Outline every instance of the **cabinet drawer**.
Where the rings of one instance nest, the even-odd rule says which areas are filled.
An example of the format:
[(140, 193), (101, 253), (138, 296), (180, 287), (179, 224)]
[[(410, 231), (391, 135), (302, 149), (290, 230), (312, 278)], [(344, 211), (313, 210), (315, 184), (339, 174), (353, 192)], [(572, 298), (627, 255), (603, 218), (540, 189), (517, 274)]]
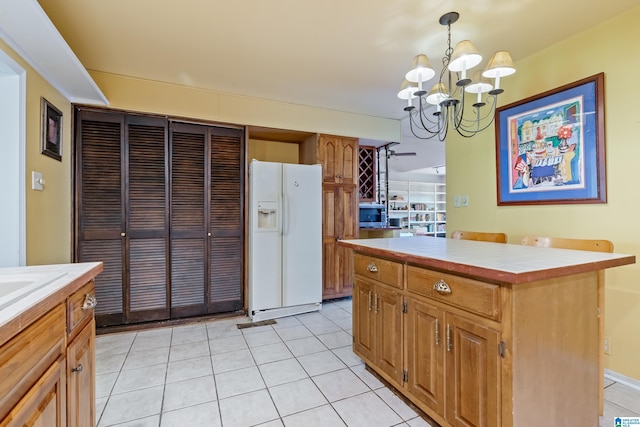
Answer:
[(0, 349), (0, 419), (4, 418), (11, 409), (27, 392), (53, 363), (64, 353), (65, 335), (64, 304), (60, 304), (13, 338)]
[[(437, 272), (413, 266), (408, 266), (407, 273), (407, 285), (409, 291), (437, 300), (492, 319), (499, 320), (500, 316), (500, 286), (475, 280)], [(440, 292), (434, 289), (435, 283), (441, 283), (443, 288), (449, 287), (450, 292)]]
[(397, 262), (392, 261), (357, 253), (354, 256), (354, 270), (355, 274), (380, 281), (394, 287), (401, 289), (403, 288), (403, 265)]
[(95, 291), (93, 279), (73, 294), (67, 299), (67, 333), (71, 336), (76, 332), (76, 328), (84, 323), (85, 319), (93, 317), (95, 304)]

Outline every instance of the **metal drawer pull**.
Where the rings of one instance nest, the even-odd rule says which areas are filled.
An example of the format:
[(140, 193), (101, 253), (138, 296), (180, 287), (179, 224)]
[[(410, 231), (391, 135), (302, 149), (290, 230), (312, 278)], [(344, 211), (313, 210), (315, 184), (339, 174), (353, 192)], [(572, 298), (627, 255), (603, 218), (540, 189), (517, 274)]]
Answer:
[(376, 294), (374, 297), (374, 309), (375, 313), (378, 313), (378, 304), (379, 296)]
[(371, 291), (369, 291), (368, 294), (368, 309), (370, 312), (372, 308), (371, 305)]
[(447, 344), (447, 350), (448, 352), (451, 351), (451, 346), (452, 348), (451, 341), (451, 329), (449, 324), (447, 324), (446, 338)]
[(90, 294), (86, 294), (85, 299), (82, 306), (82, 310), (89, 310), (95, 308), (97, 305), (97, 300), (95, 296)]
[(435, 344), (438, 345), (439, 345), (439, 320), (437, 319), (435, 319)]
[(439, 280), (439, 281), (434, 284), (433, 289), (440, 293), (452, 293), (451, 289), (447, 283), (442, 279)]
[(367, 270), (370, 272), (378, 272), (378, 269), (374, 262), (372, 262), (368, 265)]
[(78, 367), (70, 369), (73, 371), (71, 372), (75, 372), (79, 373), (83, 371), (83, 367), (82, 364), (79, 364)]

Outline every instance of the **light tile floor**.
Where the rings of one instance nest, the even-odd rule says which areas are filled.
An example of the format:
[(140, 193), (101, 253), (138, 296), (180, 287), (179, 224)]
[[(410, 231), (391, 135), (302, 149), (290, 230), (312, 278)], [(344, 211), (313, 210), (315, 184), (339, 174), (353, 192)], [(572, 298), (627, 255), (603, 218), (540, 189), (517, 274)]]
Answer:
[[(322, 311), (277, 319), (274, 325), (237, 329), (237, 323), (248, 322), (246, 317), (195, 323), (188, 325), (98, 336), (96, 343), (96, 409), (98, 426), (143, 427), (238, 427), (242, 426), (287, 427), (350, 427), (431, 426), (365, 369), (363, 362), (351, 351), (351, 299), (345, 299), (323, 304)], [(640, 416), (640, 393), (622, 385), (608, 381), (605, 390), (606, 405), (601, 427), (613, 426), (613, 416)]]

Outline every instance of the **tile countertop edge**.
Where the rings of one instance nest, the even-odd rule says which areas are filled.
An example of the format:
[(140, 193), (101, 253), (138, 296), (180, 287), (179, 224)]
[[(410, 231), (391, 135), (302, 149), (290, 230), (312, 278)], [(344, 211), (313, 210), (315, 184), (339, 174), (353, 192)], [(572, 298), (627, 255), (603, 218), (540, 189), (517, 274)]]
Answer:
[(56, 306), (64, 302), (67, 297), (75, 292), (103, 271), (103, 262), (92, 262), (90, 263), (78, 263), (32, 266), (0, 269), (0, 275), (5, 271), (18, 272), (26, 274), (47, 271), (63, 271), (67, 273), (42, 289), (41, 292), (37, 292), (29, 296), (29, 301), (22, 303), (23, 307), (18, 311), (6, 309), (0, 311), (0, 345), (2, 345), (30, 325), (40, 317)]
[[(553, 251), (558, 254), (562, 251), (569, 253), (578, 253), (586, 251), (536, 247), (486, 242), (457, 240), (429, 237), (419, 237), (417, 238), (393, 238), (346, 240), (339, 240), (337, 244), (365, 253), (442, 271), (500, 284), (518, 284), (595, 271), (604, 269), (632, 264), (636, 262), (635, 255), (589, 252), (592, 258), (599, 258), (587, 262), (569, 263), (559, 266), (539, 267), (531, 268), (518, 272), (499, 269), (479, 264), (467, 263), (442, 257), (432, 257), (428, 248), (422, 254), (414, 248), (402, 249), (402, 243), (418, 239), (433, 239), (442, 242), (439, 246), (450, 244), (469, 249), (483, 250), (498, 247), (503, 250), (528, 251)], [(385, 247), (387, 242), (394, 242), (393, 248)]]

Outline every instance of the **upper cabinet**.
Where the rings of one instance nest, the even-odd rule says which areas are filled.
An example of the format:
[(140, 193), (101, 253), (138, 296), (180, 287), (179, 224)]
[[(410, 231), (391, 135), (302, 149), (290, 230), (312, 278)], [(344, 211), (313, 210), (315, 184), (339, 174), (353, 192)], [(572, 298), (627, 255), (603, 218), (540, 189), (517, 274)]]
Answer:
[(329, 135), (320, 135), (317, 150), (317, 160), (323, 167), (323, 183), (332, 184), (358, 184), (358, 139), (354, 138)]
[(376, 202), (376, 148), (372, 146), (359, 146), (359, 200), (362, 202)]

